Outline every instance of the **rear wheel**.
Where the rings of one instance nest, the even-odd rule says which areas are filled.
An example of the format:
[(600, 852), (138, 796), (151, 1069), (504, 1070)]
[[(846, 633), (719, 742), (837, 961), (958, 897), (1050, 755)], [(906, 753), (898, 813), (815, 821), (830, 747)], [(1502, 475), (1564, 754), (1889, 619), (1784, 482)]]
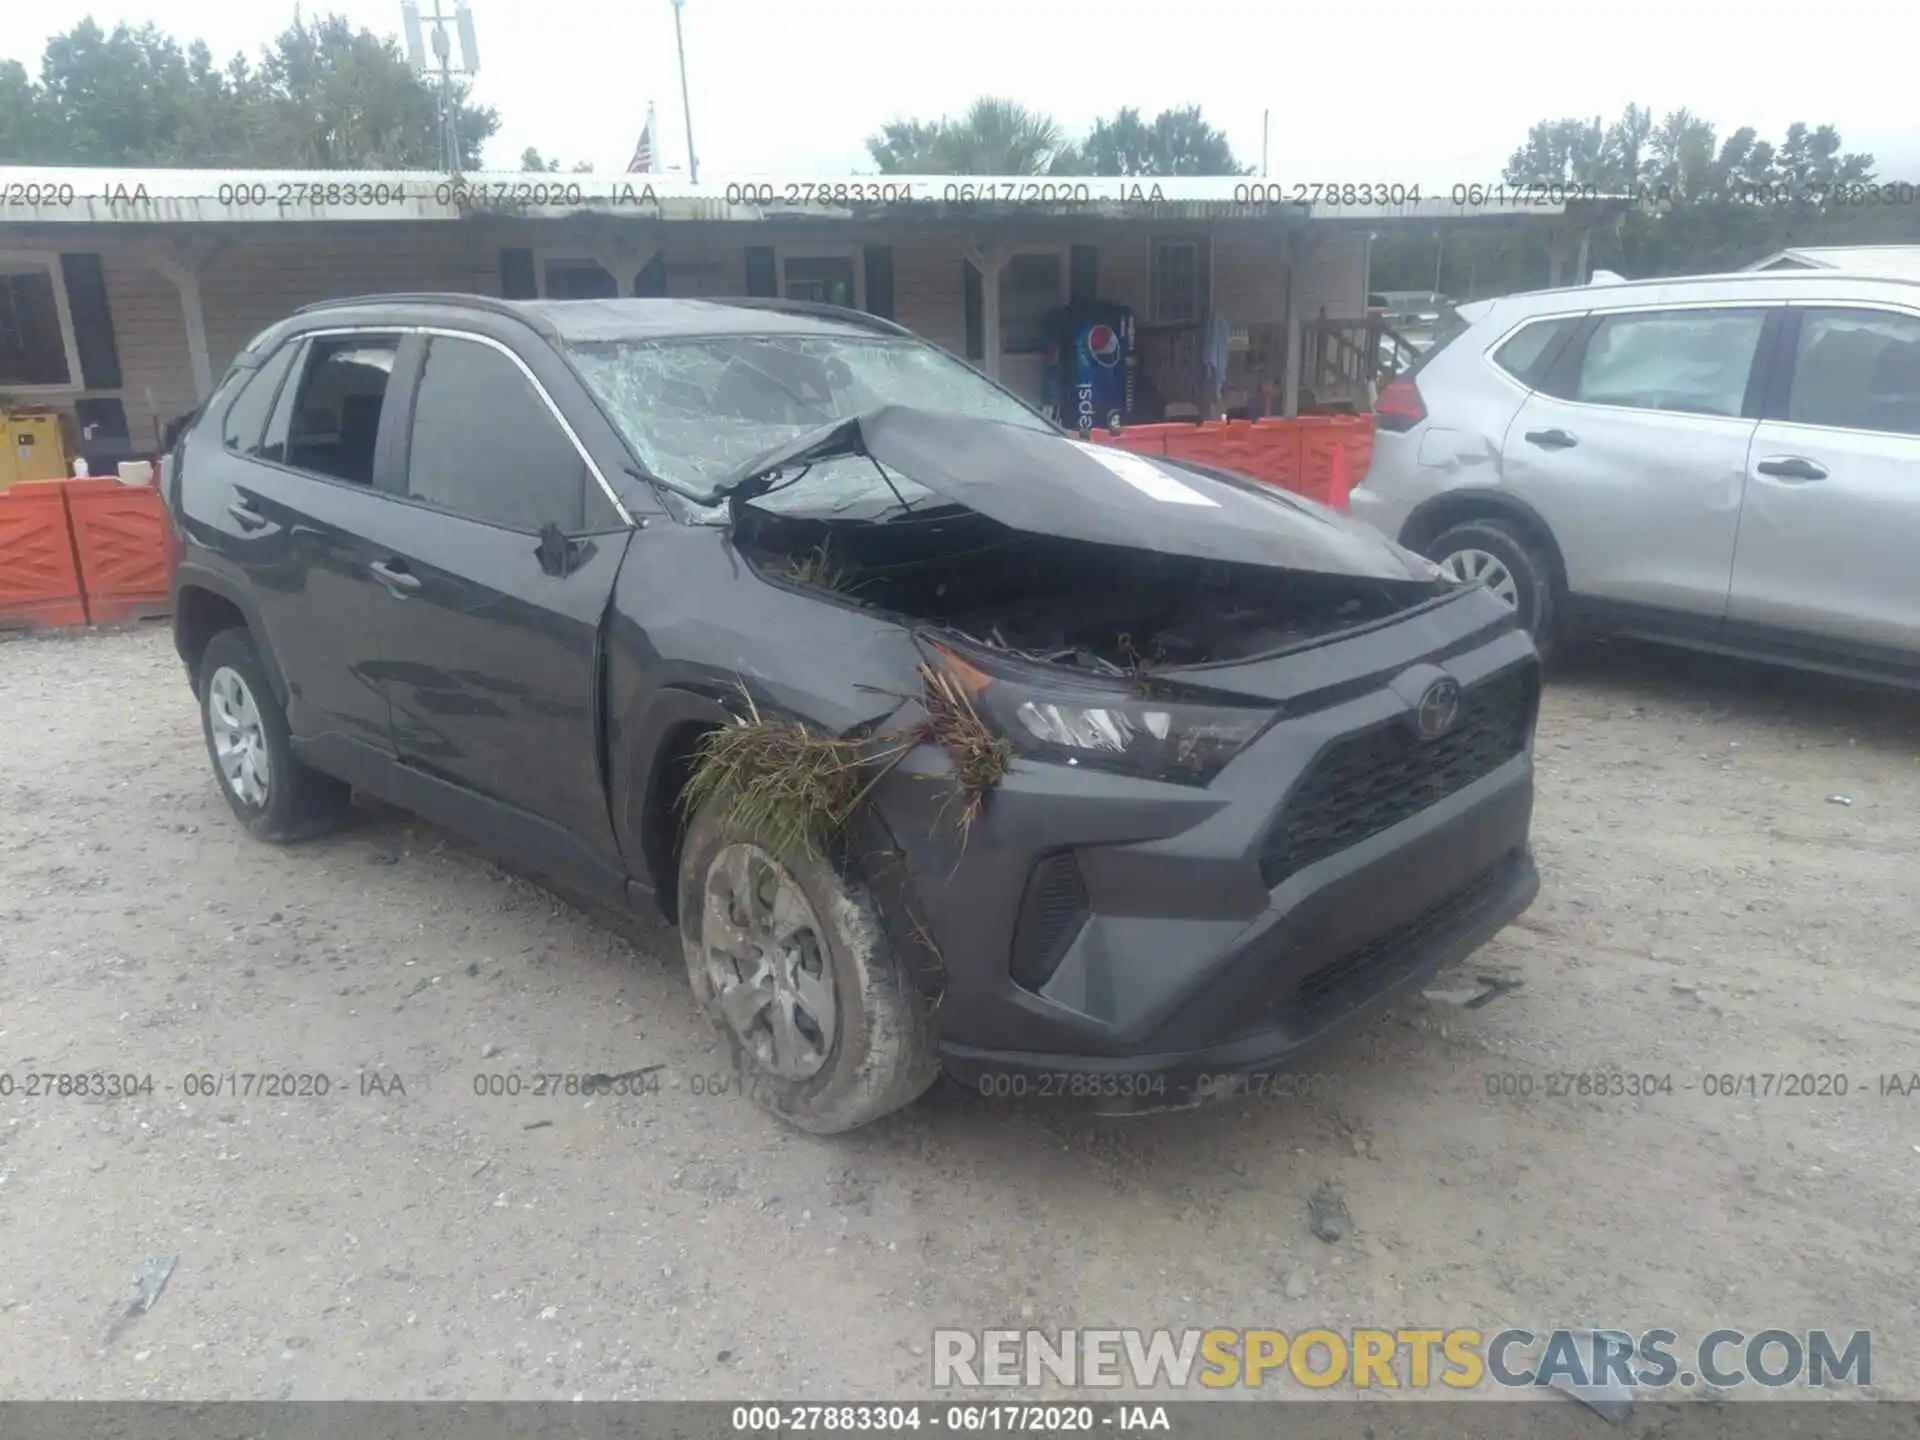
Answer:
[(198, 667), (204, 736), (222, 793), (237, 817), (254, 836), (277, 844), (307, 838), (331, 828), (348, 811), (350, 787), (303, 764), (292, 753), (286, 720), (249, 631), (237, 628), (218, 632), (206, 645)]
[(820, 854), (781, 855), (730, 817), (724, 796), (696, 813), (683, 846), (679, 880), (679, 917), (686, 965), (695, 998), (729, 1040), (742, 1091), (757, 1104), (804, 1130), (826, 1134), (854, 1129), (914, 1101), (939, 1074), (932, 1027), (925, 1002), (894, 952), (867, 891)]
[(1458, 524), (1442, 532), (1424, 547), (1424, 553), (1453, 578), (1464, 583), (1481, 583), (1513, 609), (1543, 655), (1552, 650), (1558, 638), (1559, 617), (1553, 565), (1536, 540), (1511, 522), (1497, 518), (1482, 518)]

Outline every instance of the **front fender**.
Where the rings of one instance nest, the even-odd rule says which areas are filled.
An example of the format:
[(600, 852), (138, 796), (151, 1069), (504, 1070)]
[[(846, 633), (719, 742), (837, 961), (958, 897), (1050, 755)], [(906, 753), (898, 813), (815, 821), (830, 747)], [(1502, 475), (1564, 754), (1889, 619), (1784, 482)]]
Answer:
[(650, 692), (620, 721), (611, 753), (625, 759), (612, 766), (614, 790), (612, 809), (620, 850), (667, 910), (675, 887), (678, 844), (674, 801), (684, 780), (683, 766), (699, 733), (734, 720), (717, 698), (688, 689), (665, 687)]

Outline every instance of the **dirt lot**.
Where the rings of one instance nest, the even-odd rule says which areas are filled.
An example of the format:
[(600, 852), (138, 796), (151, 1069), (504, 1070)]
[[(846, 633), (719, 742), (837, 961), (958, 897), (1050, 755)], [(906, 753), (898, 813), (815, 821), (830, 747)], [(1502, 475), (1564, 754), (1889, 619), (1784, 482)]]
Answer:
[[(1418, 998), (1315, 1057), (1331, 1094), (1119, 1122), (1033, 1101), (1015, 1108), (947, 1092), (851, 1138), (804, 1138), (708, 1084), (725, 1052), (690, 1004), (670, 932), (640, 924), (619, 933), (405, 817), (369, 810), (343, 837), (282, 851), (246, 839), (217, 796), (188, 691), (164, 633), (0, 640), (0, 1072), (109, 1070), (154, 1076), (153, 1095), (110, 1101), (0, 1095), (0, 1394), (7, 1398), (896, 1396), (926, 1391), (935, 1325), (1578, 1324), (1873, 1328), (1877, 1389), (1920, 1398), (1919, 1099), (1881, 1096), (1880, 1075), (1920, 1071), (1920, 701), (1774, 672), (1623, 648), (1578, 657), (1550, 686), (1541, 727), (1537, 847), (1546, 887), (1534, 910), (1442, 989), (1497, 972), (1525, 985), (1482, 1009)], [(653, 1098), (480, 1098), (472, 1079), (490, 1071), (620, 1071), (664, 1064)], [(185, 1076), (223, 1071), (326, 1072), (327, 1098), (188, 1097)], [(1704, 1075), (1845, 1074), (1847, 1097), (1708, 1096)], [(1671, 1075), (1671, 1095), (1544, 1097), (1552, 1073)], [(102, 1346), (143, 1257), (179, 1258), (153, 1310)], [(1343, 1191), (1357, 1231), (1332, 1246), (1308, 1234), (1306, 1197), (1327, 1180)], [(1490, 1098), (1501, 1074), (1532, 1077), (1532, 1098)]]

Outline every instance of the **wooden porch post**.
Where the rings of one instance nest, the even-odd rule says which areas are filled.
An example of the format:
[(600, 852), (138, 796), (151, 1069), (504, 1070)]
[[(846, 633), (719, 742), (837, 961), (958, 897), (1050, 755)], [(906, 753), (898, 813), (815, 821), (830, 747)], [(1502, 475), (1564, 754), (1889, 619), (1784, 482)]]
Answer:
[(1310, 237), (1300, 232), (1291, 232), (1288, 237), (1287, 256), (1286, 352), (1281, 414), (1288, 419), (1299, 415), (1303, 362), (1303, 333), (1300, 314), (1306, 303), (1305, 264), (1317, 245), (1317, 237)]
[(591, 248), (594, 262), (614, 278), (618, 297), (631, 297), (637, 293), (636, 284), (639, 274), (663, 248), (624, 234), (596, 238)]
[(228, 247), (225, 238), (196, 235), (175, 239), (146, 254), (149, 264), (175, 286), (181, 300), (190, 367), (197, 400), (204, 401), (210, 395), (214, 384), (199, 280), (210, 263)]
[(1000, 297), (999, 279), (1006, 260), (1006, 246), (1000, 241), (967, 240), (961, 243), (961, 253), (981, 274), (982, 370), (990, 378), (997, 380), (1000, 372), (1001, 344)]
[(1550, 230), (1548, 234), (1546, 244), (1549, 263), (1549, 288), (1557, 288), (1563, 285), (1566, 263), (1569, 257), (1569, 243), (1567, 235), (1559, 230)]

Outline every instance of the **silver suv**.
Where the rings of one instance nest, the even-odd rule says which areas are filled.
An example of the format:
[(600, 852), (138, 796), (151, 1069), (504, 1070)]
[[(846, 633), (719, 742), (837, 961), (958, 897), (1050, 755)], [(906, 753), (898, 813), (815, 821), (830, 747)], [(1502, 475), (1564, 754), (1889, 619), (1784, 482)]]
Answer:
[(1480, 581), (1517, 608), (1543, 651), (1572, 631), (1627, 633), (1880, 679), (1920, 683), (1920, 280), (1786, 271), (1593, 285), (1505, 297), (1459, 307), (1461, 325), (1380, 393), (1372, 466), (1352, 495), (1351, 512), (1464, 580)]

